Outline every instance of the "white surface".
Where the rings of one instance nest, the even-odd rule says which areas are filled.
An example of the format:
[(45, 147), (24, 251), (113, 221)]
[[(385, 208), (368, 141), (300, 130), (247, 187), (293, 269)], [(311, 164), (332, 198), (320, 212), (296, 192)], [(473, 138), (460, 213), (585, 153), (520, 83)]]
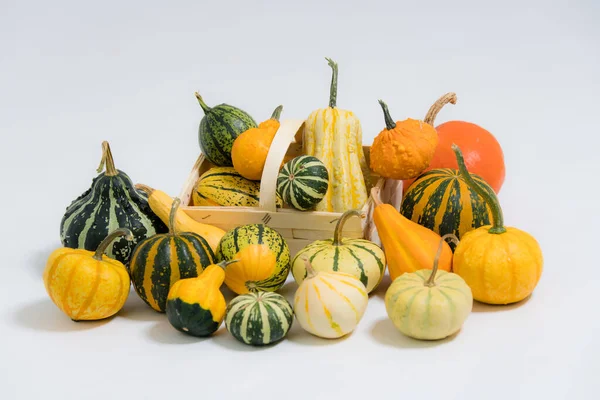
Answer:
[[(2, 135), (2, 243), (0, 291), (0, 398), (7, 399), (277, 398), (296, 399), (355, 398), (460, 399), (598, 399), (599, 344), (598, 279), (598, 127), (592, 123), (599, 110), (600, 8), (598, 1), (535, 1), (468, 2), (456, 1), (414, 2), (345, 1), (335, 5), (309, 2), (164, 2), (152, 1), (52, 2), (3, 0), (0, 5), (0, 131)], [(532, 298), (523, 304), (500, 308), (477, 305), (459, 335), (448, 341), (426, 343), (403, 338), (386, 318), (382, 297), (388, 282), (372, 297), (365, 316), (354, 334), (342, 341), (322, 341), (302, 332), (297, 323), (286, 341), (271, 348), (255, 349), (238, 344), (222, 327), (213, 339), (198, 340), (179, 334), (132, 294), (119, 317), (100, 323), (73, 323), (52, 304), (44, 291), (41, 275), (48, 252), (59, 245), (59, 222), (66, 205), (89, 186), (100, 158), (102, 139), (110, 140), (117, 165), (134, 179), (177, 195), (198, 154), (197, 126), (202, 114), (193, 94), (198, 89), (211, 106), (225, 101), (245, 109), (259, 120), (266, 119), (277, 104), (284, 104), (284, 117), (303, 117), (328, 103), (330, 71), (323, 57), (330, 56), (340, 64), (339, 107), (354, 110), (363, 122), (364, 142), (368, 144), (384, 125), (377, 99), (385, 99), (395, 119), (422, 118), (433, 101), (448, 90), (458, 93), (458, 105), (445, 108), (437, 120), (461, 119), (478, 123), (496, 134), (506, 153), (507, 179), (500, 196), (507, 223), (533, 233), (541, 243), (546, 261), (543, 276)], [(295, 285), (290, 282), (283, 292), (292, 297)]]

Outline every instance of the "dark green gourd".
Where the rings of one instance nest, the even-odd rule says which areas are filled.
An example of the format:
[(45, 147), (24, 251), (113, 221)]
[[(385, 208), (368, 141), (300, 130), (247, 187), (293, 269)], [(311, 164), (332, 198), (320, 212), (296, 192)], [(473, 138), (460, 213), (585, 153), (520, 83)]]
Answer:
[(235, 140), (240, 134), (251, 128), (257, 128), (255, 120), (246, 112), (236, 107), (226, 104), (221, 104), (214, 107), (208, 107), (199, 94), (195, 93), (197, 99), (205, 114), (200, 123), (199, 130), (199, 142), (201, 150), (205, 157), (212, 163), (218, 166), (233, 166), (231, 154), (232, 147)]
[(156, 234), (166, 232), (168, 227), (150, 210), (146, 193), (135, 188), (129, 176), (122, 171), (116, 169), (109, 145), (106, 141), (102, 143), (103, 155), (98, 171), (106, 170), (93, 179), (91, 187), (68, 206), (61, 222), (60, 231), (61, 241), (64, 247), (85, 249), (93, 251), (108, 234), (118, 228), (129, 228), (132, 232), (135, 239), (131, 242), (124, 239), (116, 240), (106, 249), (106, 255), (128, 265), (133, 250), (138, 242)]

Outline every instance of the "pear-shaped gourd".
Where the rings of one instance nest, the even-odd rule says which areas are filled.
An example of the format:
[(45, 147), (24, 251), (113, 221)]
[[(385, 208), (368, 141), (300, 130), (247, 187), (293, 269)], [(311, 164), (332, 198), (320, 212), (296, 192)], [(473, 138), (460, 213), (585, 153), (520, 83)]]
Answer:
[(355, 276), (340, 272), (324, 272), (315, 270), (308, 259), (304, 259), (306, 264), (307, 276), (297, 289), (294, 300), (294, 311), (297, 319), (304, 330), (316, 336), (324, 338), (339, 338), (352, 332), (361, 320), (368, 304), (368, 296), (365, 286)]

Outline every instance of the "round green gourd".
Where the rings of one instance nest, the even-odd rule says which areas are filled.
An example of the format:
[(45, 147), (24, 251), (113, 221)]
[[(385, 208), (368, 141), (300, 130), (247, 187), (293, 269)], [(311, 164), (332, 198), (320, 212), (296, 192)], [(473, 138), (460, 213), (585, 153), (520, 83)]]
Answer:
[(240, 134), (251, 128), (257, 128), (255, 120), (246, 112), (236, 107), (226, 104), (221, 104), (214, 107), (208, 107), (199, 94), (195, 93), (197, 99), (205, 114), (200, 123), (199, 128), (199, 143), (202, 152), (209, 161), (218, 166), (233, 166), (231, 155), (231, 151), (235, 140)]
[(131, 254), (137, 243), (158, 233), (163, 233), (167, 231), (167, 226), (151, 211), (146, 193), (135, 188), (133, 183), (126, 173), (115, 168), (113, 157), (108, 142), (103, 142), (103, 156), (98, 172), (106, 167), (105, 171), (93, 179), (91, 187), (68, 206), (60, 224), (60, 239), (64, 247), (94, 251), (102, 241), (109, 233), (118, 228), (128, 228), (133, 234), (133, 240), (129, 241), (122, 238), (114, 241), (106, 248), (106, 255), (121, 262), (128, 266)]
[(295, 158), (287, 162), (280, 171), (277, 181), (277, 193), (281, 196), (285, 203), (298, 210), (307, 210), (312, 208), (322, 200), (327, 192), (329, 184), (329, 174), (327, 169), (323, 163), (317, 158), (312, 156), (303, 155)]
[(261, 289), (268, 291), (276, 291), (284, 284), (290, 269), (290, 253), (289, 248), (283, 237), (275, 230), (263, 224), (249, 224), (234, 228), (226, 233), (221, 240), (217, 249), (216, 255), (219, 262), (233, 260), (235, 256), (239, 251), (252, 244), (266, 244), (275, 255), (277, 261), (274, 274), (271, 279), (261, 282)]
[(271, 344), (279, 341), (286, 336), (293, 322), (293, 310), (290, 304), (282, 295), (272, 292), (265, 292), (261, 291), (238, 296), (232, 300), (227, 308), (225, 318), (226, 329), (240, 342), (250, 345), (259, 346)]

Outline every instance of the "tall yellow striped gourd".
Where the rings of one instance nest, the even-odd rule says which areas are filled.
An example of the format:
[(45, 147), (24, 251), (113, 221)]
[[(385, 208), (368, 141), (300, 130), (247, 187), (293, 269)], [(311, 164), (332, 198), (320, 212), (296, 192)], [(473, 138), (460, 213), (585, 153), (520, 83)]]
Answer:
[(359, 209), (364, 205), (368, 197), (366, 182), (369, 182), (369, 172), (362, 146), (362, 129), (359, 119), (350, 111), (338, 109), (336, 106), (337, 94), (338, 66), (333, 60), (326, 59), (333, 71), (330, 93), (329, 107), (313, 111), (305, 121), (303, 133), (304, 154), (316, 157), (324, 163), (329, 173), (329, 187), (325, 197), (316, 207), (315, 211), (343, 212), (349, 209)]
[(338, 338), (348, 334), (353, 331), (360, 321), (366, 309), (368, 302), (368, 296), (365, 286), (355, 276), (340, 272), (328, 272), (316, 271), (305, 257), (307, 276), (296, 291), (294, 302), (294, 312), (298, 321), (304, 330), (316, 336), (324, 338)]

